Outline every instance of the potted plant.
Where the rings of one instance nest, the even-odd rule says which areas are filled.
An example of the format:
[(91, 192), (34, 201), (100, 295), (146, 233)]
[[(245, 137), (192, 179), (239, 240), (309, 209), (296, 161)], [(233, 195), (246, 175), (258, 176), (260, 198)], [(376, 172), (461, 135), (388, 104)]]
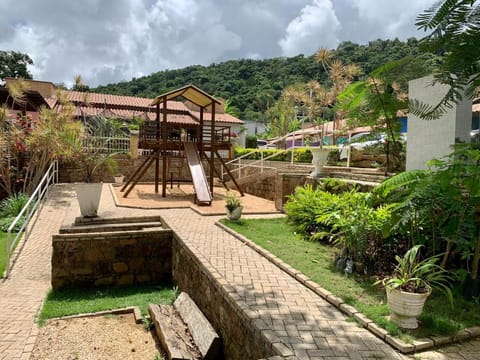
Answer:
[(123, 184), (125, 176), (122, 174), (119, 173), (114, 175), (114, 179), (115, 185), (117, 185), (118, 186)]
[(233, 220), (237, 220), (241, 218), (243, 207), (240, 201), (234, 192), (230, 191), (228, 191), (225, 198), (226, 204), (225, 206), (227, 210), (227, 215), (228, 219)]
[(98, 174), (105, 173), (113, 173), (117, 167), (117, 163), (114, 157), (117, 153), (109, 153), (105, 151), (106, 147), (101, 143), (105, 141), (102, 137), (88, 136), (85, 131), (83, 135), (75, 139), (75, 151), (74, 158), (83, 170), (83, 182), (77, 183), (75, 187), (82, 217), (96, 217), (100, 200), (103, 184), (100, 182), (94, 182)]
[(397, 264), (391, 276), (376, 282), (375, 284), (382, 283), (385, 287), (387, 295), (387, 301), (391, 314), (391, 320), (404, 329), (416, 329), (418, 326), (417, 317), (422, 313), (425, 301), (431, 293), (433, 288), (440, 290), (446, 294), (451, 304), (453, 305), (453, 297), (450, 289), (453, 278), (449, 272), (437, 264), (441, 255), (421, 259), (420, 254), (421, 245), (416, 245), (406, 252), (403, 257), (397, 256), (395, 257)]
[(116, 162), (112, 154), (92, 154), (86, 153), (80, 161), (86, 174), (84, 182), (76, 183), (76, 191), (82, 217), (96, 217), (100, 200), (103, 184), (100, 182), (93, 182), (94, 176), (96, 173), (101, 171), (110, 173), (113, 172), (116, 166)]

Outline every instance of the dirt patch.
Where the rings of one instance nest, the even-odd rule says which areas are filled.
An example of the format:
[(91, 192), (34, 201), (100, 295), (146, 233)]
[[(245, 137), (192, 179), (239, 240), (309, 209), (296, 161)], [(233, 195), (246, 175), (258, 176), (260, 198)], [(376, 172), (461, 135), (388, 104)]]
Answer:
[(162, 359), (161, 352), (154, 331), (147, 331), (143, 325), (135, 324), (134, 314), (125, 314), (121, 315), (111, 315), (60, 320), (50, 320), (40, 329), (31, 359), (36, 360), (42, 360), (46, 359), (53, 360), (73, 360), (80, 359), (84, 360), (97, 359), (147, 360)]

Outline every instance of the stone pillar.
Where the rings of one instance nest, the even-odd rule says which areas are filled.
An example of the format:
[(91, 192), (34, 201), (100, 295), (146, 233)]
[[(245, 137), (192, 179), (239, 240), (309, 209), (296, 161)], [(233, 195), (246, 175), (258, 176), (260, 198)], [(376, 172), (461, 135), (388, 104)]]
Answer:
[(130, 153), (131, 159), (136, 159), (138, 158), (139, 142), (139, 132), (137, 131), (132, 130), (130, 133)]
[[(452, 146), (457, 141), (469, 141), (470, 137), (472, 113), (472, 104), (471, 99), (464, 99), (460, 104), (454, 104), (440, 119), (427, 121), (411, 114), (408, 115), (407, 149), (406, 164), (406, 170), (419, 169), (426, 169), (426, 162), (434, 158), (441, 158), (449, 155), (452, 151)], [(423, 78), (416, 79), (409, 82), (409, 98), (413, 100), (417, 100), (430, 105), (436, 105), (443, 97), (449, 89), (448, 85), (439, 84), (431, 85), (433, 78), (431, 75)]]

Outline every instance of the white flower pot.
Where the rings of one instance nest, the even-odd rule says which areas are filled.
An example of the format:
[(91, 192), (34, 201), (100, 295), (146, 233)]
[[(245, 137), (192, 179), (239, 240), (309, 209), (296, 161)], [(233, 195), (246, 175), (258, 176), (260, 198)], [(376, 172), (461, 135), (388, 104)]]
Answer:
[(114, 176), (114, 181), (116, 185), (122, 185), (124, 181), (125, 176), (123, 175), (116, 175), (118, 176)]
[(389, 308), (391, 312), (391, 316), (390, 320), (394, 322), (402, 328), (407, 329), (416, 329), (418, 326), (417, 318), (422, 312), (426, 300), (431, 293), (431, 289), (426, 293), (417, 293), (405, 292), (398, 289), (389, 289), (388, 286), (386, 290), (387, 294), (387, 300)]
[(312, 159), (312, 163), (315, 167), (314, 171), (311, 172), (310, 177), (314, 177), (315, 178), (320, 176), (323, 172), (323, 167), (327, 162), (329, 151), (328, 149), (319, 148), (312, 147), (310, 150), (312, 154), (313, 158)]
[(103, 184), (101, 183), (76, 183), (75, 188), (80, 208), (81, 214), (84, 217), (96, 217), (97, 215)]
[(241, 206), (236, 208), (232, 211), (228, 210), (228, 207), (227, 210), (227, 215), (228, 219), (232, 220), (236, 220), (240, 219), (240, 218), (242, 214), (243, 207)]

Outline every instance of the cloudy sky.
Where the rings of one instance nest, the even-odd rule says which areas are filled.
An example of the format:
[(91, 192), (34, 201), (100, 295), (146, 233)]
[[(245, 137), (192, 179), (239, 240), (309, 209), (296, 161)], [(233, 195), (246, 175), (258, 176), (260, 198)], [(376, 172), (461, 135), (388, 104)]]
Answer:
[(433, 4), (434, 0), (74, 0), (0, 0), (0, 50), (14, 50), (29, 54), (36, 64), (30, 69), (35, 79), (71, 84), (74, 75), (81, 74), (86, 84), (93, 86), (126, 80), (161, 70), (179, 68), (194, 64), (206, 65), (216, 62), (247, 57), (256, 59), (282, 56), (311, 55), (320, 47), (334, 48), (342, 41), (348, 40), (362, 44), (376, 39), (420, 37), (424, 35), (414, 27), (415, 16)]

